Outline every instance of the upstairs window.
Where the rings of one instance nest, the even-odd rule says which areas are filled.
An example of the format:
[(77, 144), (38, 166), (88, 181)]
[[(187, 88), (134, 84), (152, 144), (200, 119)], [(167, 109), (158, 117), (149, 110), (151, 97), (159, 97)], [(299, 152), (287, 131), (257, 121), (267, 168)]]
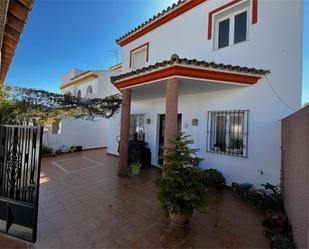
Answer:
[(248, 9), (242, 9), (240, 10), (231, 12), (230, 10), (227, 14), (222, 14), (218, 15), (215, 19), (215, 32), (216, 36), (215, 43), (215, 49), (219, 49), (248, 40)]
[(247, 17), (247, 11), (245, 11), (235, 16), (234, 31), (234, 44), (247, 40), (247, 22), (248, 24)]
[(130, 67), (133, 69), (131, 70), (136, 70), (145, 67), (148, 61), (148, 56), (149, 44), (147, 43), (130, 51)]
[(208, 114), (208, 142), (207, 151), (215, 153), (241, 157), (247, 157), (248, 139), (248, 110), (235, 110), (233, 111), (210, 111)]
[(133, 53), (132, 60), (132, 69), (135, 70), (143, 67), (146, 66), (146, 58), (147, 54), (146, 56), (147, 51), (146, 48), (142, 48), (144, 49), (141, 49)]
[(230, 19), (225, 19), (227, 20), (222, 21), (219, 23), (218, 38), (218, 48), (220, 48), (224, 47), (229, 46), (229, 41), (230, 23)]

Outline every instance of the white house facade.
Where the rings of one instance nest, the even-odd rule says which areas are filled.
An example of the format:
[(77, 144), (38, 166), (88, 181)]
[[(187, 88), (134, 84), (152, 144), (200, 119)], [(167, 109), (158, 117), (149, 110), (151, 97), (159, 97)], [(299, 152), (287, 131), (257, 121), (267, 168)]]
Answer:
[[(89, 121), (80, 119), (76, 120), (61, 120), (58, 131), (45, 134), (44, 135), (43, 140), (44, 144), (56, 150), (64, 146), (69, 148), (72, 146), (82, 146), (86, 149), (98, 148), (107, 146), (108, 120), (101, 118), (96, 118), (95, 120)], [(111, 84), (110, 77), (119, 74), (120, 67), (117, 67), (116, 70), (100, 70), (82, 71), (78, 69), (74, 69), (63, 76), (60, 88), (62, 94), (75, 96), (81, 98), (103, 98), (120, 92)]]
[(121, 113), (109, 122), (107, 144), (109, 153), (118, 154), (118, 144), (115, 137), (120, 134), (120, 148), (119, 175), (125, 174), (127, 166), (128, 142), (131, 132), (144, 133), (143, 138), (151, 151), (151, 165), (160, 166), (161, 145), (169, 146), (168, 140), (179, 130), (191, 135), (195, 142), (193, 146), (200, 149), (199, 156), (205, 159), (199, 164), (203, 168), (216, 168), (224, 174), (229, 185), (233, 182), (260, 184), (268, 182), (279, 185), (281, 168), (281, 133), (280, 120), (301, 107), (302, 55), (303, 1), (233, 0), (192, 0), (179, 2), (117, 40), (123, 51), (123, 70), (121, 74), (112, 78), (112, 83), (123, 93), (123, 105)]

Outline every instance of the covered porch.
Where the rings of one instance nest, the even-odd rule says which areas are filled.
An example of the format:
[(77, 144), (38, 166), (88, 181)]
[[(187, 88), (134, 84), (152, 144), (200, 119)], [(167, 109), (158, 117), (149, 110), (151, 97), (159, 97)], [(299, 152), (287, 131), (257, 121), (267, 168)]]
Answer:
[[(130, 124), (131, 106), (131, 101), (140, 101), (159, 98), (164, 99), (164, 110), (159, 113), (159, 116), (164, 115), (164, 129), (162, 137), (164, 137), (164, 143), (160, 144), (160, 141), (154, 142), (159, 146), (170, 147), (169, 140), (176, 134), (179, 129), (179, 98), (184, 95), (204, 93), (209, 93), (219, 91), (226, 91), (253, 86), (265, 75), (270, 71), (253, 68), (219, 64), (212, 62), (184, 59), (179, 58), (177, 55), (173, 55), (170, 60), (159, 63), (118, 76), (112, 77), (112, 82), (123, 93), (123, 99), (121, 117), (120, 148), (120, 156), (118, 172), (119, 176), (127, 175), (128, 165), (129, 135)], [(157, 153), (158, 147), (152, 152)], [(157, 123), (160, 125), (160, 119)], [(157, 136), (160, 132), (160, 126), (159, 130)]]

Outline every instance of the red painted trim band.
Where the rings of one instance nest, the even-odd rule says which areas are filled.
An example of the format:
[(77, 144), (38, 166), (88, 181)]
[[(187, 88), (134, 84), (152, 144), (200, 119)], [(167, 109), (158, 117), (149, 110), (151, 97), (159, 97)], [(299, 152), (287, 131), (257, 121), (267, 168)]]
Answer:
[(242, 0), (233, 0), (233, 1), (226, 4), (222, 6), (217, 8), (218, 9), (212, 10), (213, 11), (209, 12), (208, 23), (208, 39), (210, 40), (212, 37), (212, 33), (213, 19), (213, 15), (237, 3), (241, 1)]
[(130, 68), (132, 67), (132, 63), (133, 53), (138, 50), (144, 47), (146, 47), (146, 62), (150, 61), (149, 60), (149, 42), (146, 43), (141, 45), (135, 48), (130, 51)]
[(191, 68), (179, 66), (170, 66), (172, 67), (165, 68), (158, 71), (147, 73), (149, 74), (142, 75), (115, 83), (115, 86), (120, 89), (128, 87), (132, 87), (149, 82), (175, 76), (175, 77), (179, 76), (200, 79), (214, 80), (219, 81), (252, 85), (256, 83), (262, 77), (258, 76), (243, 75), (241, 74), (224, 72), (195, 68)]
[[(191, 0), (191, 1), (174, 11), (170, 13), (138, 31), (134, 34), (130, 36), (125, 37), (119, 41), (118, 42), (119, 45), (122, 46), (126, 45), (135, 40), (139, 38), (160, 26), (179, 16), (184, 13), (198, 5), (202, 3), (208, 1), (206, 0)], [(209, 13), (208, 22), (208, 39), (210, 40), (212, 37), (212, 18), (215, 13), (235, 4), (241, 1), (242, 0), (233, 0), (233, 1), (214, 10)], [(252, 24), (256, 24), (258, 21), (258, 0), (252, 0), (253, 4), (252, 13)]]
[(258, 0), (251, 0), (253, 1), (252, 4), (253, 4), (252, 9), (252, 24), (256, 24), (258, 21)]

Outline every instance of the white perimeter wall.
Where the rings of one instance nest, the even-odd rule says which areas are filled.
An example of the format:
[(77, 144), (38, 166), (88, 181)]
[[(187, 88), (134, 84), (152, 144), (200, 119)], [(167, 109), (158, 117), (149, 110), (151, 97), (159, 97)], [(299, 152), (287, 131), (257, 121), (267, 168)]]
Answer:
[[(101, 118), (97, 118), (93, 121), (89, 121), (80, 119), (76, 120), (63, 120), (61, 123), (61, 130), (60, 134), (44, 134), (43, 139), (43, 143), (54, 149), (57, 149), (63, 145), (70, 147), (70, 146), (75, 145), (80, 145), (87, 149), (94, 148), (103, 147), (107, 146), (108, 120)], [(86, 97), (86, 91), (88, 86), (92, 86), (93, 90), (93, 94), (88, 97), (93, 98), (102, 98), (118, 93), (118, 91), (110, 82), (110, 77), (117, 74), (117, 73), (109, 71), (94, 71), (94, 73), (98, 74), (99, 78), (92, 79), (82, 82), (70, 87), (63, 90), (62, 92), (65, 93), (70, 91), (72, 95), (77, 95), (78, 90), (81, 90), (82, 94), (82, 97)]]

